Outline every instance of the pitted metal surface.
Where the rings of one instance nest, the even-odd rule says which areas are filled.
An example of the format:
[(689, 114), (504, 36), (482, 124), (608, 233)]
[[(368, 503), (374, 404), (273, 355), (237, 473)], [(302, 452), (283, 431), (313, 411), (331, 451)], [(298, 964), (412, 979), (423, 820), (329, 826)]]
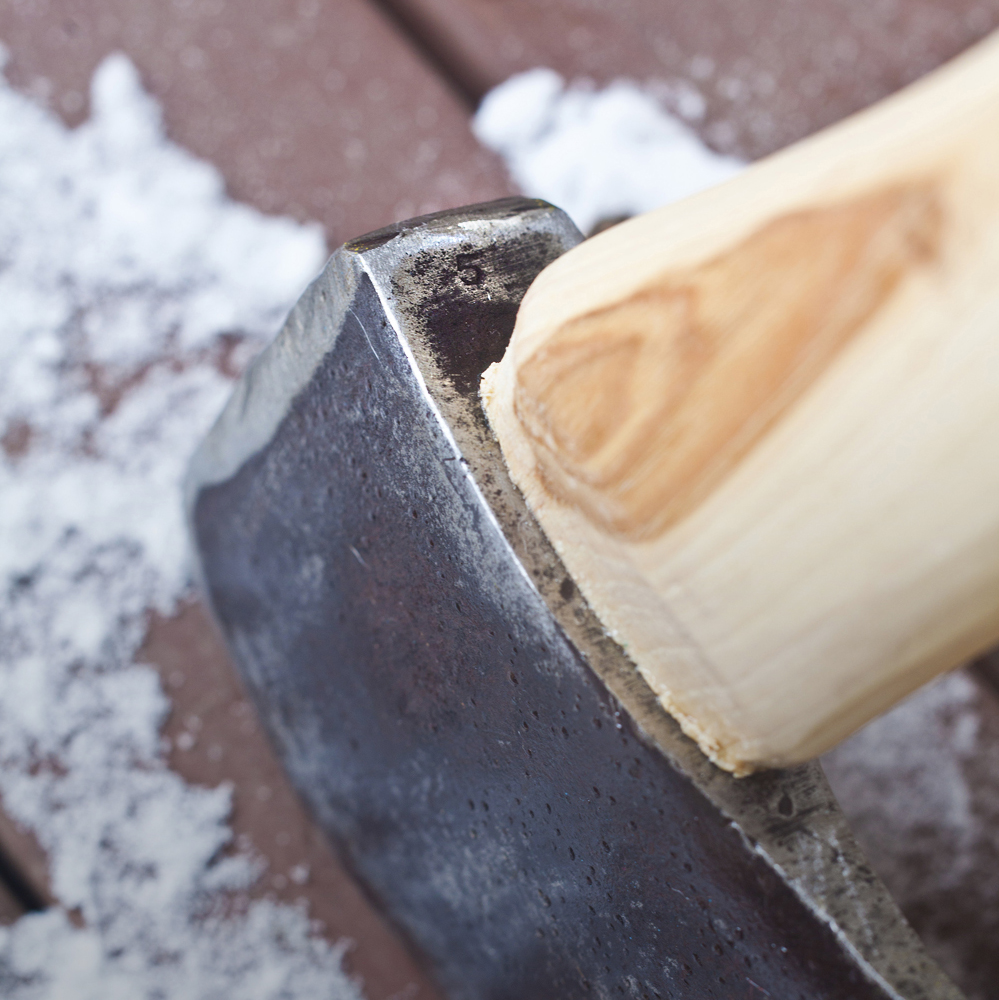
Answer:
[[(510, 200), (401, 224), (357, 240), (338, 251), (249, 380), (269, 389), (239, 392), (193, 466), (188, 498), (206, 588), (231, 647), (297, 786), (365, 886), (455, 1000), (601, 997), (960, 998), (960, 994), (925, 955), (855, 844), (817, 765), (737, 780), (711, 765), (664, 712), (621, 650), (603, 633), (512, 485), (477, 402), (478, 377), (504, 350), (520, 299), (537, 271), (580, 239), (565, 215), (540, 202)], [(267, 371), (296, 358), (287, 386)]]

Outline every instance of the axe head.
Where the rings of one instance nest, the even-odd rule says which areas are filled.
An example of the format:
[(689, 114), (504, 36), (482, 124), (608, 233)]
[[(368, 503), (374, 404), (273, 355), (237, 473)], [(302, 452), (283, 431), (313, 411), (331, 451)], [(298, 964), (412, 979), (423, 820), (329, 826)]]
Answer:
[(353, 241), (338, 250), (293, 311), (280, 335), (249, 370), (191, 465), (187, 499), (204, 588), (239, 667), (296, 786), (359, 880), (454, 1000), (599, 997), (960, 998), (960, 994), (926, 955), (860, 852), (817, 765), (735, 779), (710, 764), (659, 705), (622, 650), (603, 632), (512, 484), (478, 403), (479, 376), (505, 349), (520, 301), (538, 271), (582, 238), (564, 213), (540, 201), (509, 199), (401, 223)]

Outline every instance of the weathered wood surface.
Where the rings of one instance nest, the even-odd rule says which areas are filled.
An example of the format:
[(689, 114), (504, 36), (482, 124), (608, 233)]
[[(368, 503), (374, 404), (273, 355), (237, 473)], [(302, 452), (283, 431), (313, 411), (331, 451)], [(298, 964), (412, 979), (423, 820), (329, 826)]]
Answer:
[(610, 0), (384, 0), (474, 97), (519, 71), (547, 65), (572, 78), (586, 76), (602, 84), (620, 76), (654, 83), (668, 104), (678, 109), (694, 90), (704, 100), (704, 114), (693, 123), (705, 140), (719, 151), (754, 158), (776, 150), (891, 93), (963, 50), (999, 24), (998, 0), (893, 0), (878, 3), (858, 0)]
[[(416, 211), (498, 196), (509, 190), (502, 168), (466, 134), (470, 107), (483, 91), (521, 69), (548, 64), (566, 75), (665, 81), (659, 90), (674, 107), (693, 86), (706, 102), (698, 131), (717, 149), (755, 155), (770, 151), (896, 89), (985, 34), (999, 23), (999, 0), (907, 0), (873, 5), (865, 0), (712, 0), (696, 5), (676, 0), (506, 0), (405, 0), (243, 4), (225, 0), (196, 4), (69, 0), (34, 3), (0, 0), (0, 37), (11, 53), (6, 75), (74, 123), (85, 118), (88, 78), (101, 56), (118, 48), (128, 52), (163, 105), (170, 136), (221, 167), (231, 193), (264, 209), (323, 221), (331, 245)], [(210, 783), (224, 776), (235, 782), (236, 826), (270, 862), (263, 890), (308, 899), (313, 913), (327, 920), (331, 938), (345, 932), (357, 943), (347, 966), (365, 979), (370, 998), (434, 996), (401, 947), (371, 913), (352, 909), (355, 891), (297, 806), (245, 706), (238, 681), (202, 610), (191, 606), (169, 621), (154, 621), (146, 647), (176, 705), (168, 725), (175, 766), (190, 779)], [(954, 978), (983, 1000), (999, 977), (993, 882), (965, 871), (957, 877), (948, 837), (976, 841), (978, 858), (995, 851), (995, 838), (938, 800), (926, 804), (921, 818), (918, 875), (896, 849), (911, 835), (910, 818), (896, 797), (861, 795), (840, 781), (844, 807), (907, 914)], [(994, 815), (999, 780), (986, 764), (999, 753), (999, 709), (984, 698), (976, 752), (984, 763), (965, 766), (973, 815)], [(48, 900), (44, 856), (31, 837), (0, 814), (0, 845), (44, 903)], [(864, 783), (904, 781), (909, 735), (898, 750), (864, 766)], [(289, 809), (283, 828), (271, 826), (259, 788)], [(312, 866), (305, 886), (273, 884), (303, 859)], [(0, 914), (12, 919), (21, 906), (9, 898)], [(184, 732), (195, 738), (189, 751), (175, 741)], [(395, 25), (382, 14), (394, 7)]]

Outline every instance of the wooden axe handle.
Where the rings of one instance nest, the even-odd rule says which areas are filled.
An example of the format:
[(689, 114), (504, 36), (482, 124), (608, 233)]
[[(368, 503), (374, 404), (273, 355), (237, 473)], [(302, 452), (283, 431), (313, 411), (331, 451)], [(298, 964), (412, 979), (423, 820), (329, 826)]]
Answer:
[(483, 399), (511, 471), (582, 592), (683, 727), (718, 764), (737, 773), (795, 763), (820, 754), (918, 686), (999, 640), (999, 38), (994, 36), (901, 93), (748, 169), (720, 187), (615, 227), (564, 255), (542, 273), (526, 295), (508, 352), (484, 377)]

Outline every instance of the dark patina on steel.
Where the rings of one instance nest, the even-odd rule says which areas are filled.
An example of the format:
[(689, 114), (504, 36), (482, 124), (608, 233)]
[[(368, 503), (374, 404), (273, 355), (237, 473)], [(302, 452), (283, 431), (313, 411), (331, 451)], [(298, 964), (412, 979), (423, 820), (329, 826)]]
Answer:
[(565, 215), (542, 202), (512, 199), (410, 221), (361, 238), (338, 251), (291, 315), (283, 333), (250, 370), (192, 465), (187, 499), (205, 587), (239, 666), (297, 787), (356, 875), (454, 1000), (610, 998), (950, 998), (962, 996), (925, 954), (854, 842), (817, 764), (735, 780), (709, 763), (663, 711), (620, 648), (604, 634), (510, 482), (477, 400), (478, 376), (505, 348), (520, 300), (537, 272), (581, 238)]

